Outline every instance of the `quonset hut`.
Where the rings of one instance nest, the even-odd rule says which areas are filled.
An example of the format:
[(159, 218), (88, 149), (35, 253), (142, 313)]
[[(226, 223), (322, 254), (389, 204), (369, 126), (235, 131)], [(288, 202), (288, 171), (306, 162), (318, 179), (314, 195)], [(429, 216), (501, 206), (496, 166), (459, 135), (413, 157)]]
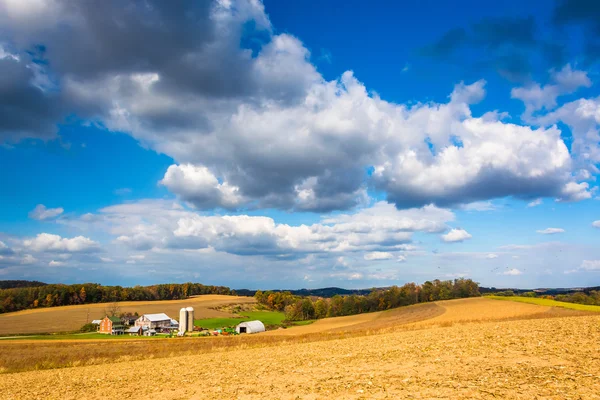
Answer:
[(256, 333), (263, 332), (265, 331), (265, 327), (263, 323), (261, 321), (255, 320), (256, 321), (251, 321), (243, 322), (237, 325), (236, 328), (236, 332), (239, 333)]

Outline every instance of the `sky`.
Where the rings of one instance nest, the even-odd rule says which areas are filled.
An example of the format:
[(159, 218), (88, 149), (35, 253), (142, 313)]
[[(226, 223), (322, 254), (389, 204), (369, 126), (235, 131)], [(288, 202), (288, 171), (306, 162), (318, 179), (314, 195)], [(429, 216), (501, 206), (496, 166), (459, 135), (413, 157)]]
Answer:
[(252, 289), (340, 287), (369, 288), (439, 279), (472, 278), (483, 286), (513, 288), (600, 286), (600, 67), (600, 3), (593, 1), (506, 1), (491, 7), (476, 1), (369, 2), (242, 0), (68, 2), (64, 0), (0, 1), (0, 279), (29, 279), (49, 282), (136, 285), (188, 281)]

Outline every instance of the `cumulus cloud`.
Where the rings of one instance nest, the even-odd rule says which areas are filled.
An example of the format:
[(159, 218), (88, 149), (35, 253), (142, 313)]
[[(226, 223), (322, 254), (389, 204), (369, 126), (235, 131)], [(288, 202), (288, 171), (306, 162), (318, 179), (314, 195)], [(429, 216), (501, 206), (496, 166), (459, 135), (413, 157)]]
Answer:
[(490, 253), (486, 255), (485, 258), (490, 259), (495, 259), (499, 257), (498, 255), (493, 253)]
[(99, 244), (91, 239), (81, 236), (70, 238), (62, 238), (61, 236), (47, 233), (41, 233), (32, 239), (27, 239), (23, 241), (23, 246), (28, 249), (35, 252), (86, 252), (98, 250)]
[(519, 269), (513, 268), (501, 273), (503, 274), (501, 275), (516, 276), (524, 274)]
[(173, 165), (169, 167), (163, 179), (159, 182), (166, 186), (170, 191), (179, 195), (182, 200), (186, 201), (199, 208), (213, 208), (217, 207), (230, 208), (234, 208), (240, 205), (243, 200), (238, 187), (230, 186), (227, 182), (221, 183), (206, 167), (187, 164), (185, 165)]
[(129, 203), (103, 208), (96, 214), (82, 216), (77, 219), (65, 219), (60, 222), (84, 230), (86, 226), (108, 232), (116, 237), (115, 243), (138, 251), (167, 249), (208, 250), (239, 255), (262, 255), (289, 259), (305, 257), (310, 254), (333, 255), (338, 258), (345, 253), (360, 252), (384, 252), (413, 251), (417, 248), (411, 243), (413, 232), (438, 233), (447, 229), (446, 222), (454, 220), (454, 213), (430, 205), (419, 209), (399, 210), (390, 203), (379, 202), (370, 207), (355, 212), (327, 217), (312, 225), (293, 225), (276, 223), (274, 219), (266, 216), (234, 215), (205, 215), (183, 208), (179, 203), (170, 201), (142, 201), (137, 203)]
[[(387, 195), (387, 200), (400, 208), (422, 207), (430, 204), (445, 207), (508, 196), (529, 199), (545, 196), (571, 200), (583, 199), (588, 190), (572, 177), (570, 154), (556, 127), (536, 128), (507, 123), (496, 112), (474, 117), (470, 107), (485, 98), (485, 81), (457, 84), (446, 103), (394, 104), (373, 94), (348, 70), (339, 79), (327, 81), (310, 61), (311, 54), (299, 39), (287, 33), (275, 33), (261, 2), (251, 0), (169, 3), (149, 1), (124, 7), (120, 2), (103, 2), (99, 5), (58, 1), (22, 8), (3, 0), (0, 20), (18, 57), (25, 57), (33, 45), (43, 44), (46, 76), (56, 76), (57, 90), (45, 90), (43, 97), (57, 92), (63, 101), (55, 101), (87, 121), (114, 131), (126, 132), (147, 146), (176, 160), (160, 182), (184, 201), (200, 209), (276, 208), (319, 212), (352, 209), (367, 204), (366, 189), (371, 185)], [(23, 121), (12, 121), (13, 130), (27, 131), (32, 120), (40, 124), (59, 118), (35, 118), (30, 115)], [(570, 67), (555, 74), (556, 83), (567, 87), (578, 76)], [(40, 113), (55, 113), (39, 99)], [(503, 31), (505, 27), (496, 21), (490, 25)], [(520, 28), (528, 21), (509, 21)], [(490, 32), (473, 27), (484, 36)]]
[(598, 228), (600, 229), (600, 220), (596, 221), (595, 220), (592, 224), (593, 227)]
[(472, 238), (472, 235), (467, 232), (466, 230), (460, 229), (453, 229), (448, 232), (448, 233), (441, 236), (443, 241), (446, 242), (450, 243), (455, 242), (461, 242), (468, 239)]
[[(600, 161), (600, 97), (587, 99), (583, 98), (563, 104), (555, 110), (535, 118), (535, 123), (542, 126), (550, 126), (559, 122), (566, 124), (570, 129), (572, 136), (571, 152), (575, 162), (574, 168), (581, 179), (590, 180), (593, 174), (600, 172), (597, 166)], [(591, 197), (588, 182), (582, 182), (577, 187), (575, 182), (570, 182), (570, 187), (565, 186), (566, 194), (572, 193), (574, 200), (587, 199)]]
[(48, 208), (42, 204), (38, 204), (29, 214), (29, 218), (40, 220), (45, 220), (54, 218), (58, 216), (64, 212), (64, 209), (59, 207), (57, 208)]
[(373, 261), (388, 260), (394, 258), (393, 254), (388, 252), (372, 252), (364, 254), (364, 260)]
[(570, 64), (566, 64), (560, 71), (551, 70), (551, 80), (555, 83), (542, 86), (535, 82), (526, 87), (513, 88), (511, 92), (511, 96), (524, 102), (526, 109), (524, 118), (527, 119), (536, 111), (544, 109), (549, 110), (554, 109), (557, 105), (557, 97), (572, 93), (582, 87), (590, 87), (592, 83), (585, 71), (573, 70)]
[(548, 228), (541, 230), (537, 230), (536, 232), (540, 234), (544, 234), (548, 235), (549, 234), (553, 234), (564, 233), (565, 231), (564, 229), (560, 228)]

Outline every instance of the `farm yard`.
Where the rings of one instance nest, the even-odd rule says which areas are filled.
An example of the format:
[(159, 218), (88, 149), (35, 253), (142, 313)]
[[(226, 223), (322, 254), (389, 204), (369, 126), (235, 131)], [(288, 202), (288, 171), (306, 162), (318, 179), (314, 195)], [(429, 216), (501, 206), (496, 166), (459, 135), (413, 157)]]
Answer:
[[(33, 309), (4, 314), (0, 314), (0, 335), (27, 334), (76, 331), (91, 320), (102, 318), (106, 315), (105, 311), (109, 304), (105, 303), (92, 304)], [(177, 319), (181, 307), (192, 306), (195, 310), (196, 318), (228, 318), (235, 317), (232, 313), (214, 309), (230, 304), (252, 304), (256, 301), (250, 297), (219, 295), (203, 295), (184, 300), (148, 301), (134, 302), (119, 302), (120, 312), (136, 312), (140, 314), (153, 313), (165, 313)]]
[[(125, 396), (158, 396), (165, 399), (186, 398), (328, 398), (487, 398), (524, 399), (535, 398), (556, 399), (573, 398), (600, 399), (600, 313), (481, 298), (421, 304), (382, 312), (319, 320), (311, 325), (273, 331), (257, 335), (203, 339), (189, 338), (166, 340), (117, 340), (106, 346), (97, 341), (6, 341), (0, 343), (0, 365), (5, 373), (0, 376), (0, 391), (6, 399), (37, 398), (101, 398), (107, 389)], [(59, 369), (38, 370), (57, 367), (72, 367)]]

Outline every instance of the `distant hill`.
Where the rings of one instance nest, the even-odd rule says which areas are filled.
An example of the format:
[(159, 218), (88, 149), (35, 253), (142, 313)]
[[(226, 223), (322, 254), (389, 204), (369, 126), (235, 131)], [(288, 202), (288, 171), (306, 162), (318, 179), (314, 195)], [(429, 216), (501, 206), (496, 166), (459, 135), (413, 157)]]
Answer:
[(24, 288), (29, 287), (37, 287), (46, 286), (47, 284), (43, 282), (36, 281), (18, 280), (0, 280), (0, 289)]
[(508, 291), (512, 291), (516, 294), (522, 294), (528, 292), (534, 292), (540, 295), (551, 295), (566, 294), (570, 294), (578, 292), (583, 292), (588, 294), (592, 291), (600, 291), (600, 286), (594, 287), (565, 288), (546, 288), (526, 289), (504, 288), (497, 288), (493, 287), (489, 288), (485, 287), (480, 287), (479, 289), (482, 294), (489, 293), (494, 293)]
[[(271, 290), (274, 292), (289, 292), (294, 295), (301, 296), (314, 296), (328, 298), (332, 297), (336, 295), (368, 295), (373, 289), (346, 289), (335, 287), (328, 287), (326, 288), (310, 289), (288, 290)], [(240, 289), (235, 291), (236, 294), (242, 296), (254, 296), (257, 290)]]

